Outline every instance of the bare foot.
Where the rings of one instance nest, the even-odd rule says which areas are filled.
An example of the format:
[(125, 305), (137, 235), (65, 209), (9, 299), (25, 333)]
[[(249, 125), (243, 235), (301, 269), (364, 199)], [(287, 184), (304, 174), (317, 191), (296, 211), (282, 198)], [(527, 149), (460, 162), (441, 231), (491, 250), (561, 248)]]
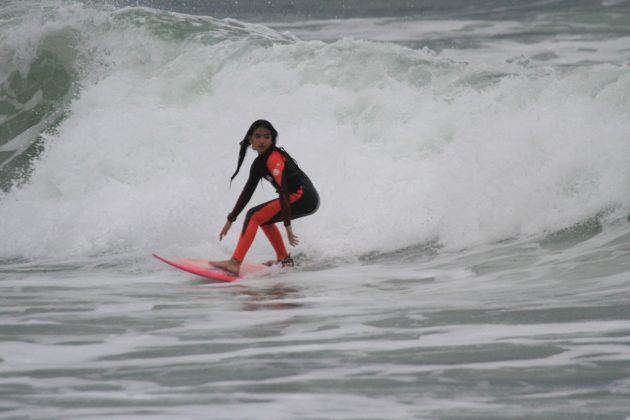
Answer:
[(219, 261), (209, 261), (210, 265), (220, 269), (227, 272), (231, 274), (238, 275), (241, 266), (241, 262), (233, 258), (229, 260)]

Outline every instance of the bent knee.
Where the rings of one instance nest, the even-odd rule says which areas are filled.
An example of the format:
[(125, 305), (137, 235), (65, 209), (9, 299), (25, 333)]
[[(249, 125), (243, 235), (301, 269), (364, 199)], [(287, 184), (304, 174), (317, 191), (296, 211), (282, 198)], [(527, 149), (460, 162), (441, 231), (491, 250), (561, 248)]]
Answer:
[(260, 212), (252, 211), (251, 210), (248, 214), (249, 223), (252, 223), (258, 226), (265, 222), (265, 221)]

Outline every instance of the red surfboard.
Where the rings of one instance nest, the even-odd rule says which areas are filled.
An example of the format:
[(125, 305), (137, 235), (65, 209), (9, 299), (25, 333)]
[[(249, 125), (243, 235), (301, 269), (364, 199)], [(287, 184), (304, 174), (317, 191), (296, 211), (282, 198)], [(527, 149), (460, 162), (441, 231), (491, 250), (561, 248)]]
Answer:
[(259, 263), (243, 263), (239, 275), (235, 275), (214, 267), (209, 264), (209, 260), (189, 258), (174, 258), (170, 259), (162, 257), (156, 254), (153, 254), (154, 257), (163, 262), (181, 270), (210, 279), (225, 282), (231, 282), (256, 273), (269, 269), (269, 267)]

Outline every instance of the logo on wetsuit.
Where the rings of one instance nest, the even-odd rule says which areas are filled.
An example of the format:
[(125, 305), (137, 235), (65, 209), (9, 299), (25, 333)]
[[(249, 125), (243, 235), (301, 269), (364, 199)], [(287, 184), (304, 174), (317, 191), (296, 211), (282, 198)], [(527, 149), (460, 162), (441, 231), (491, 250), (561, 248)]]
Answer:
[(273, 176), (278, 176), (280, 173), (280, 163), (276, 163), (276, 165), (272, 172)]

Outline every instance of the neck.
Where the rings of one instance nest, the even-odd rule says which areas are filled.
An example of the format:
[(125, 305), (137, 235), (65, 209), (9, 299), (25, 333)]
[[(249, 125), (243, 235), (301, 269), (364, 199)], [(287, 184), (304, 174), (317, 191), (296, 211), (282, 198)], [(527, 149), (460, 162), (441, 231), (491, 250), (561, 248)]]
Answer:
[(271, 146), (264, 151), (265, 152), (259, 152), (258, 150), (258, 155), (261, 156), (272, 152), (275, 148), (274, 144), (273, 146), (272, 144)]

